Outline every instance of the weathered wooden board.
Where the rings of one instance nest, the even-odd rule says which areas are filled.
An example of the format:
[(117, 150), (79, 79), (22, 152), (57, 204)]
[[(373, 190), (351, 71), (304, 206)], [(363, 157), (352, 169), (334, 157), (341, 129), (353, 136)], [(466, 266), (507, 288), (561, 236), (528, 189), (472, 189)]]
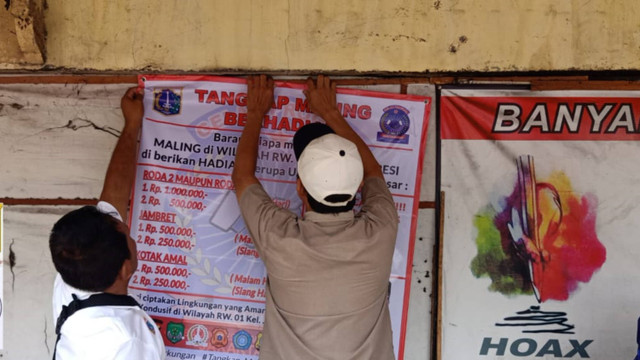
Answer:
[(40, 85), (26, 84), (7, 85), (3, 83), (0, 87), (0, 153), (2, 157), (2, 166), (0, 170), (0, 197), (27, 198), (96, 198), (99, 194), (109, 158), (123, 123), (120, 108), (120, 99), (128, 85), (44, 84)]
[[(60, 198), (95, 198), (99, 194), (108, 160), (122, 125), (122, 119), (119, 107), (120, 96), (132, 84), (0, 84), (0, 152), (3, 156), (3, 165), (0, 169), (0, 197), (53, 199)], [(433, 108), (429, 125), (427, 149), (424, 161), (424, 172), (420, 200), (433, 202), (435, 190), (435, 112)], [(358, 88), (375, 91), (399, 93), (400, 85), (365, 85)], [(433, 96), (434, 89), (433, 85), (409, 85), (410, 93)]]
[[(4, 277), (3, 281), (4, 291), (4, 348), (0, 353), (4, 359), (36, 360), (51, 358), (55, 339), (51, 300), (53, 283), (55, 272), (50, 256), (48, 245), (48, 237), (51, 227), (60, 216), (75, 208), (66, 206), (59, 207), (53, 206), (40, 207), (34, 206), (4, 206), (4, 252), (3, 265)], [(10, 260), (11, 253), (15, 259), (13, 267)]]
[(435, 243), (437, 238), (435, 232), (435, 209), (421, 209), (419, 213), (413, 259), (412, 280), (405, 343), (405, 360), (431, 360), (431, 348), (432, 340), (431, 336), (432, 320), (432, 306), (434, 279), (432, 275)]
[(420, 198), (421, 201), (435, 201), (436, 187), (436, 127), (436, 90), (434, 85), (430, 84), (408, 84), (406, 93), (411, 94), (431, 97), (431, 106), (430, 115), (428, 123), (427, 136), (427, 142), (423, 162), (423, 168), (421, 185)]

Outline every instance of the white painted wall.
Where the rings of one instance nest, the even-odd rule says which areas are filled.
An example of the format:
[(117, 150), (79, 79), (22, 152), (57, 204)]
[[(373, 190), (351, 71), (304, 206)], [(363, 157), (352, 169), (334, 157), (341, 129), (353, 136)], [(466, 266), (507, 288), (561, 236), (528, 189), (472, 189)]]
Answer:
[[(119, 98), (131, 84), (103, 85), (70, 84), (65, 85), (0, 85), (0, 151), (2, 162), (0, 169), (0, 197), (57, 199), (96, 198), (99, 194), (109, 158), (122, 124), (119, 106)], [(50, 302), (54, 272), (48, 249), (48, 234), (54, 222), (63, 214), (75, 208), (71, 206), (59, 206), (7, 205), (4, 210), (4, 309), (5, 313), (4, 336), (5, 349), (0, 351), (0, 358), (14, 360), (51, 359), (55, 336)], [(417, 230), (405, 352), (407, 360), (429, 360), (431, 351), (431, 309), (433, 253), (435, 241), (434, 224), (435, 210), (424, 209), (419, 212), (419, 225)], [(435, 125), (435, 108), (432, 108), (424, 173), (421, 190), (421, 201), (433, 201), (435, 197)], [(410, 93), (433, 95), (433, 87), (424, 85), (409, 86)], [(366, 89), (399, 93), (399, 86), (373, 86)], [(11, 266), (9, 258), (11, 252), (15, 257), (15, 265)]]

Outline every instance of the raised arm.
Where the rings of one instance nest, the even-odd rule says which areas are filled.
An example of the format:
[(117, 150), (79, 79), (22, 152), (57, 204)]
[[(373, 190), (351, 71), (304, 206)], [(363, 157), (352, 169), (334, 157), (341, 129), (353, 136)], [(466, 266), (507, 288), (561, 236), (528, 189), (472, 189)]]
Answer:
[(374, 176), (383, 178), (381, 167), (372, 153), (369, 148), (355, 131), (350, 126), (341, 114), (336, 105), (336, 85), (327, 76), (319, 75), (315, 83), (310, 77), (307, 81), (307, 88), (304, 92), (309, 104), (310, 109), (316, 114), (323, 118), (328, 126), (338, 135), (343, 137), (355, 143), (363, 162), (364, 178)]
[(121, 107), (125, 122), (124, 126), (112, 155), (107, 171), (101, 195), (100, 200), (108, 202), (113, 205), (124, 219), (126, 218), (130, 195), (135, 175), (137, 142), (144, 112), (142, 100), (143, 95), (140, 89), (134, 87), (128, 89), (121, 100)]
[(241, 195), (248, 186), (259, 182), (255, 175), (259, 138), (264, 116), (268, 112), (272, 105), (274, 100), (274, 83), (272, 79), (264, 75), (258, 76), (250, 76), (247, 81), (248, 88), (247, 103), (247, 121), (237, 147), (234, 168), (232, 174), (232, 180), (234, 184), (237, 198), (240, 199)]

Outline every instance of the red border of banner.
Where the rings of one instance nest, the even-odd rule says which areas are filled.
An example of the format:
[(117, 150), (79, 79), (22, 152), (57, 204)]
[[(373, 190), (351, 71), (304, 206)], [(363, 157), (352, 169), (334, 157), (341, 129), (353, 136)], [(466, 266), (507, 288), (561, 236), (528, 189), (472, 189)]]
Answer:
[[(570, 97), (566, 95), (550, 96), (549, 92), (542, 93), (538, 96), (518, 96), (515, 92), (508, 93), (503, 96), (467, 96), (455, 94), (443, 94), (440, 99), (441, 129), (441, 140), (513, 140), (542, 141), (548, 140), (559, 141), (640, 141), (640, 98), (620, 97), (600, 97), (589, 94), (581, 97), (579, 93), (571, 93)], [(562, 123), (558, 132), (554, 128), (560, 107), (574, 109), (579, 105), (581, 109), (577, 131), (570, 131), (566, 123)], [(510, 119), (504, 120), (504, 127), (515, 127), (512, 131), (500, 131), (494, 130), (500, 104), (520, 111), (517, 124)], [(623, 105), (630, 111), (635, 132), (631, 132), (621, 126), (616, 127), (613, 132), (607, 132), (607, 129)], [(593, 121), (589, 110), (584, 108), (590, 106), (597, 112), (604, 111), (604, 106), (612, 106), (600, 121), (600, 128), (597, 132), (591, 128)], [(538, 121), (540, 112), (534, 114), (534, 110), (543, 111), (547, 120), (548, 131), (542, 131), (538, 123), (525, 130), (529, 116)]]

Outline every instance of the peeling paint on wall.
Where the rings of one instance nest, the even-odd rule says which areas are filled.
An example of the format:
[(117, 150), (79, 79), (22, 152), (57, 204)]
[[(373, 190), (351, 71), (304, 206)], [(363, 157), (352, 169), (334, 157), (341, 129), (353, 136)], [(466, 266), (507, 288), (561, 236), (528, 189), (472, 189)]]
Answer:
[(45, 39), (44, 20), (42, 0), (5, 0), (3, 8), (0, 9), (0, 47), (3, 50), (0, 54), (0, 68), (31, 68), (44, 63), (44, 45)]

